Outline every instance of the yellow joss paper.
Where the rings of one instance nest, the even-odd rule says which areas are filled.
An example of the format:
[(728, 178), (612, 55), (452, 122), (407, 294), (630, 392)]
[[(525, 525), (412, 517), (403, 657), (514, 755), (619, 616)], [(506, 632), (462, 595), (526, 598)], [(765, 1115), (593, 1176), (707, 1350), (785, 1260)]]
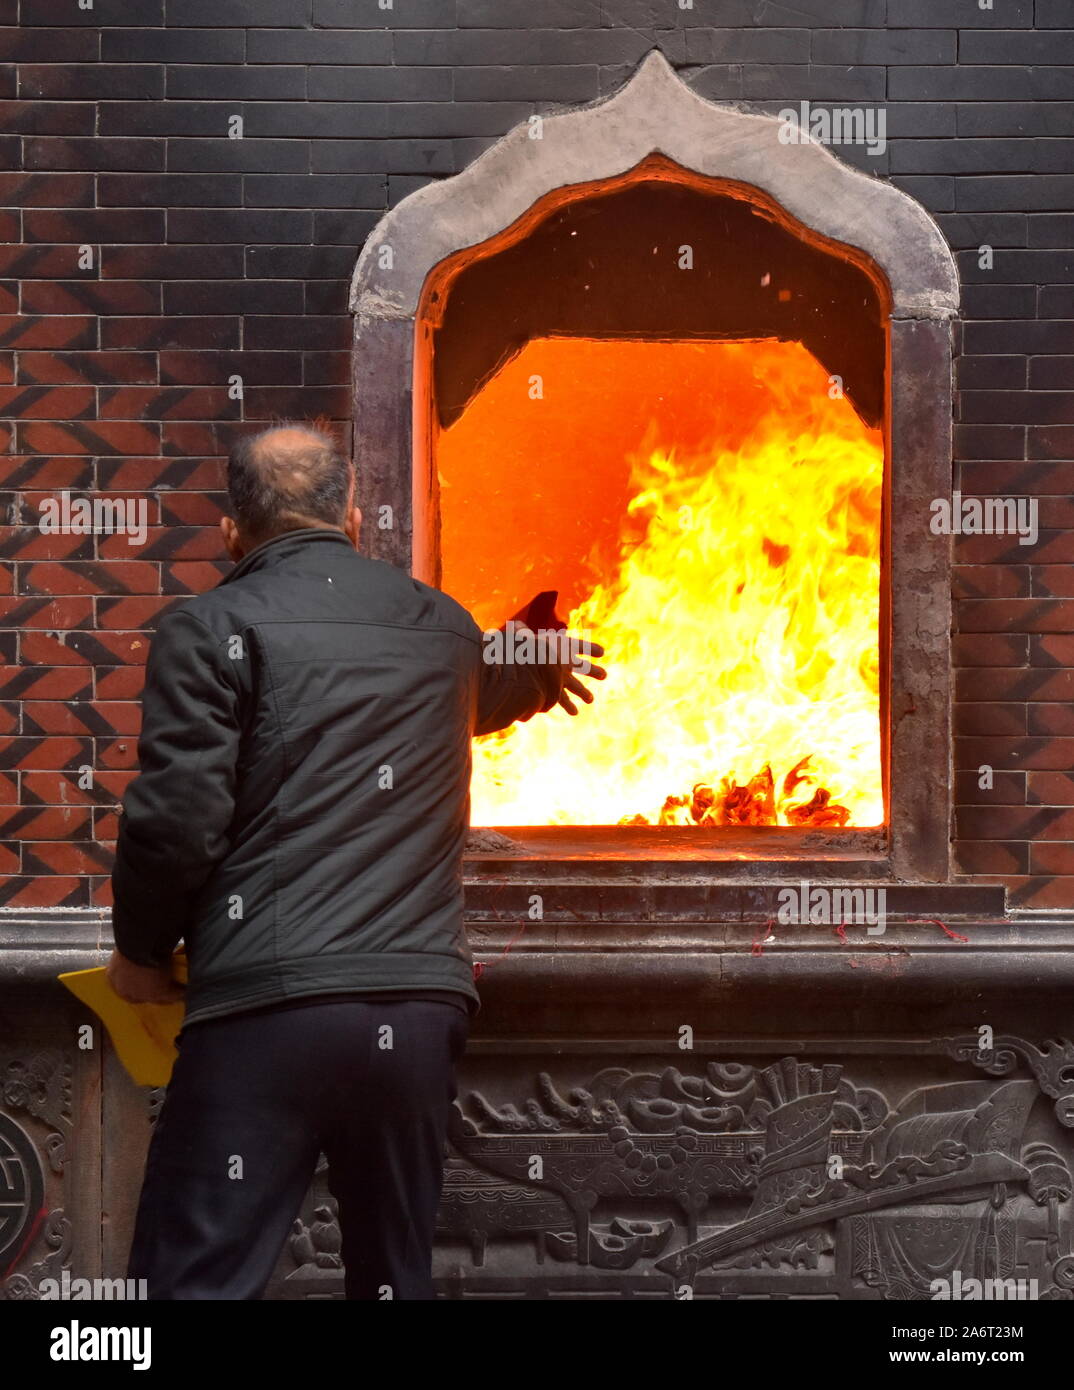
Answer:
[[(105, 1027), (121, 1063), (136, 1084), (146, 1086), (164, 1086), (169, 1081), (177, 1053), (174, 1044), (183, 1020), (185, 1005), (182, 1000), (165, 1004), (132, 1004), (120, 998), (109, 983), (104, 967), (60, 974), (58, 978), (65, 987), (97, 1015)], [(178, 951), (173, 958), (172, 972), (175, 979), (185, 984), (187, 979), (187, 962), (184, 952)]]

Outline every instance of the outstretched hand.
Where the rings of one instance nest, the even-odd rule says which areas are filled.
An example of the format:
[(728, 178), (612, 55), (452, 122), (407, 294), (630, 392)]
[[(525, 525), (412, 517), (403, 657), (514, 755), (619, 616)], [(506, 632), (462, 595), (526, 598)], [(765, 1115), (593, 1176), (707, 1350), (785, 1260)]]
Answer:
[(591, 679), (600, 681), (606, 678), (606, 670), (589, 659), (604, 656), (606, 650), (599, 644), (578, 638), (570, 637), (570, 658), (563, 684), (557, 703), (572, 717), (580, 712), (570, 696), (575, 696), (586, 704), (593, 704), (595, 694), (579, 679), (583, 675)]

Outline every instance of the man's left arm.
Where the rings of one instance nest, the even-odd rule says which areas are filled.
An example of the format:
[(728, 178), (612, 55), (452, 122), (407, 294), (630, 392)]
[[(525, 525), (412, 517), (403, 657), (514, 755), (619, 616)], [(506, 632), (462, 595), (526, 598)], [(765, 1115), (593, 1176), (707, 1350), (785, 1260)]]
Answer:
[(187, 929), (189, 914), (198, 893), (226, 852), (234, 807), (240, 736), (240, 686), (235, 668), (221, 642), (201, 620), (180, 607), (163, 616), (150, 650), (142, 703), (144, 720), (138, 746), (140, 773), (126, 792), (113, 873), (113, 931), (119, 959), (109, 968), (115, 988), (128, 997), (150, 989), (156, 971), (163, 993), (172, 953)]

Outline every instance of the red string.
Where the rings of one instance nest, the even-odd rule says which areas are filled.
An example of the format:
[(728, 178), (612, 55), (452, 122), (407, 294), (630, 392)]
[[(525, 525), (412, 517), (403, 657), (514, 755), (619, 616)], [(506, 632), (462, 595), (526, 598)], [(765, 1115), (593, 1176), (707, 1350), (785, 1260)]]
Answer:
[(475, 981), (480, 979), (485, 969), (495, 964), (508, 954), (526, 929), (528, 919), (522, 918), (518, 930), (505, 946), (499, 956), (488, 962), (473, 962), (473, 977)]

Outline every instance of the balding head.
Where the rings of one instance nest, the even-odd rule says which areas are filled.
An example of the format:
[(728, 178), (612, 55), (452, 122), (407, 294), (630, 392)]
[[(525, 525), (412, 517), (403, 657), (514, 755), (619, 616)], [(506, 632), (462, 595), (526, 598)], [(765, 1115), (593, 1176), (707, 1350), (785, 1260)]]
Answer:
[(242, 439), (229, 454), (227, 484), (235, 517), (225, 518), (224, 535), (233, 558), (285, 532), (311, 527), (338, 529), (350, 534), (356, 515), (352, 507), (354, 482), (353, 464), (339, 452), (334, 440), (320, 429), (291, 422)]

